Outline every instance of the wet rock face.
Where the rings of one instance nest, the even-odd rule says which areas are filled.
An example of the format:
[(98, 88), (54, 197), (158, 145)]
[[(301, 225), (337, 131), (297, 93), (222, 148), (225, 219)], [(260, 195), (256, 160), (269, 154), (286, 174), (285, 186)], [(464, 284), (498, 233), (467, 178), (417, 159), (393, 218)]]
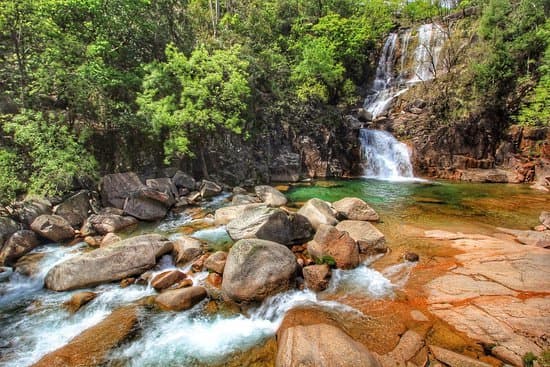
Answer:
[(82, 288), (108, 282), (117, 281), (134, 275), (138, 275), (153, 267), (156, 263), (156, 259), (172, 250), (172, 243), (160, 235), (153, 234), (139, 236), (127, 239), (116, 244), (76, 256), (53, 267), (48, 273), (45, 280), (46, 287), (53, 290), (60, 291)]
[(76, 312), (85, 305), (97, 297), (97, 294), (93, 292), (80, 292), (73, 295), (68, 301), (63, 304), (64, 306), (69, 312), (74, 313)]
[(321, 224), (318, 229), (312, 241), (309, 242), (307, 248), (310, 255), (317, 259), (321, 260), (326, 257), (332, 258), (336, 263), (337, 268), (348, 269), (354, 268), (359, 265), (360, 261), (359, 252), (359, 248), (355, 240), (346, 232), (342, 232), (330, 225)]
[(326, 263), (321, 265), (313, 265), (307, 266), (303, 268), (303, 274), (305, 282), (306, 287), (314, 291), (319, 292), (324, 290), (328, 288), (330, 280), (331, 274), (330, 268)]
[(110, 352), (133, 334), (137, 326), (139, 320), (138, 315), (138, 311), (136, 307), (124, 307), (114, 311), (102, 321), (96, 325), (84, 331), (73, 339), (66, 345), (50, 353), (43, 357), (36, 363), (31, 366), (36, 367), (62, 367), (71, 366), (92, 367), (104, 364), (107, 360)]
[(168, 290), (157, 296), (155, 300), (161, 309), (173, 311), (181, 311), (189, 309), (207, 297), (207, 293), (205, 288), (196, 286), (192, 287), (182, 288), (174, 290)]
[(382, 367), (377, 359), (361, 344), (357, 342), (339, 328), (325, 324), (316, 324), (307, 326), (295, 326), (284, 330), (279, 338), (276, 365), (280, 367), (311, 366), (351, 366), (374, 367)]
[(294, 254), (285, 246), (274, 242), (257, 239), (244, 239), (235, 243), (229, 252), (225, 266), (222, 287), (225, 298), (237, 302), (247, 302), (260, 301), (273, 294), (287, 290), (293, 287), (295, 283), (297, 264)]
[(178, 270), (169, 270), (171, 271), (166, 271), (155, 276), (151, 281), (151, 285), (155, 290), (160, 291), (168, 288), (181, 281), (187, 277), (186, 274)]

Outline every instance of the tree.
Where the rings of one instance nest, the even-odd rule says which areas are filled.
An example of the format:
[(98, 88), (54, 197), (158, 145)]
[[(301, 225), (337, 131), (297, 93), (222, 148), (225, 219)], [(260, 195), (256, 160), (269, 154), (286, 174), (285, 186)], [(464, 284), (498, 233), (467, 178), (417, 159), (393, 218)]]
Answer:
[(189, 58), (170, 44), (166, 50), (167, 61), (163, 63), (154, 63), (147, 68), (148, 74), (144, 79), (143, 90), (137, 100), (140, 107), (140, 112), (149, 122), (155, 132), (159, 134), (164, 141), (165, 157), (167, 162), (176, 157), (195, 154), (190, 149), (190, 141), (196, 141), (200, 147), (199, 153), (203, 162), (203, 175), (208, 176), (203, 156), (206, 142), (213, 133), (225, 131), (241, 134), (245, 120), (244, 115), (248, 106), (248, 100), (251, 91), (248, 82), (248, 63), (240, 57), (240, 47), (236, 46), (226, 50), (215, 50), (210, 52), (203, 46), (194, 50)]

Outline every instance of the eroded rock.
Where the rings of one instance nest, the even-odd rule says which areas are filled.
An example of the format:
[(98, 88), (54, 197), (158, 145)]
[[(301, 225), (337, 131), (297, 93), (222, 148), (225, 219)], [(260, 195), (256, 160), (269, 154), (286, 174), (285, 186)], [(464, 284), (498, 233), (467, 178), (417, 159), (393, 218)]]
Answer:
[(321, 265), (313, 265), (307, 266), (303, 268), (303, 275), (306, 287), (316, 292), (320, 292), (328, 288), (331, 276), (331, 270), (328, 264), (323, 264)]
[(330, 204), (322, 200), (314, 198), (307, 201), (297, 213), (305, 217), (306, 217), (311, 224), (314, 229), (318, 229), (321, 224), (335, 225), (339, 222), (336, 218), (336, 211), (332, 208), (331, 208)]
[(12, 265), (21, 257), (29, 252), (41, 243), (34, 232), (27, 230), (21, 230), (12, 234), (6, 242), (2, 248), (0, 245), (0, 265), (4, 264), (8, 265)]
[(360, 252), (364, 254), (372, 255), (380, 253), (385, 253), (387, 250), (386, 242), (384, 234), (378, 230), (375, 226), (368, 222), (364, 221), (344, 220), (336, 225), (336, 228), (341, 231), (347, 232), (358, 244)]
[(321, 224), (318, 229), (312, 241), (309, 242), (307, 247), (309, 254), (315, 258), (322, 260), (324, 257), (328, 256), (335, 260), (337, 268), (346, 269), (350, 269), (359, 265), (360, 261), (359, 252), (359, 248), (355, 240), (346, 232), (339, 231), (336, 227), (329, 225)]
[(255, 186), (255, 192), (258, 197), (267, 205), (273, 207), (277, 207), (281, 206), (286, 205), (287, 201), (286, 196), (276, 189), (270, 186), (266, 185)]
[(73, 238), (75, 234), (74, 230), (69, 222), (62, 217), (55, 215), (41, 215), (34, 220), (31, 225), (31, 229), (38, 234), (43, 237), (55, 242), (59, 242)]
[(348, 197), (335, 202), (332, 205), (333, 207), (338, 213), (340, 215), (346, 219), (352, 220), (367, 221), (379, 221), (380, 218), (376, 211), (369, 206), (366, 202), (358, 198)]

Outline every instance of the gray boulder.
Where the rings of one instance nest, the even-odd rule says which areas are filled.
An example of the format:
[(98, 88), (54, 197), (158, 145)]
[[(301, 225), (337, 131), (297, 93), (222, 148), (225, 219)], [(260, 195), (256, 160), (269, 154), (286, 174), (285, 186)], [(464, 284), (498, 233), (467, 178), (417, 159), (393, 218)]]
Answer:
[(273, 294), (284, 291), (294, 287), (297, 267), (296, 257), (287, 247), (274, 242), (257, 239), (245, 239), (236, 242), (230, 250), (225, 265), (222, 286), (224, 297), (235, 302), (247, 302), (260, 301)]
[(109, 282), (118, 281), (133, 276), (141, 274), (156, 265), (156, 259), (172, 250), (172, 243), (161, 235), (149, 234), (126, 239), (111, 246), (97, 249), (71, 258), (53, 267), (48, 273), (45, 280), (46, 287), (56, 291), (62, 291), (83, 288)]
[(336, 227), (338, 230), (347, 232), (358, 244), (361, 253), (371, 255), (379, 253), (385, 253), (387, 250), (386, 240), (384, 234), (378, 230), (375, 226), (368, 222), (351, 220), (346, 220), (337, 224)]
[(180, 171), (179, 171), (173, 176), (172, 180), (175, 185), (178, 189), (180, 189), (184, 188), (191, 191), (195, 190), (196, 186), (196, 182), (194, 178)]
[(31, 198), (22, 202), (18, 202), (14, 204), (14, 214), (20, 222), (30, 226), (35, 219), (41, 215), (48, 214), (52, 214), (52, 204), (48, 200), (41, 198)]
[(31, 225), (31, 229), (38, 234), (43, 237), (55, 242), (58, 242), (74, 238), (75, 233), (74, 230), (69, 222), (62, 217), (55, 215), (41, 215), (34, 220)]
[(16, 222), (10, 218), (6, 217), (0, 217), (0, 249), (6, 240), (7, 241), (10, 236), (14, 233), (20, 229), (20, 225)]
[[(264, 205), (250, 204), (237, 209), (233, 209), (232, 215), (234, 218), (227, 225), (227, 231), (233, 240), (238, 240), (248, 238), (257, 238), (276, 242), (287, 245), (305, 242), (313, 235), (313, 229), (309, 221), (304, 217), (298, 214), (290, 214), (278, 208), (269, 208)], [(221, 219), (221, 214), (216, 216), (217, 220)], [(228, 215), (225, 211), (232, 211), (228, 209), (223, 212)]]
[(6, 242), (0, 251), (0, 265), (4, 264), (9, 265), (13, 265), (17, 260), (40, 244), (40, 242), (36, 235), (33, 231), (25, 230), (21, 230), (14, 233)]
[(297, 213), (307, 218), (313, 227), (314, 229), (318, 229), (321, 224), (334, 225), (338, 223), (338, 221), (336, 218), (336, 212), (330, 205), (330, 204), (322, 200), (314, 198), (307, 201)]
[(207, 198), (212, 197), (221, 193), (222, 191), (222, 187), (216, 183), (211, 181), (205, 180), (203, 180), (201, 185), (200, 192), (202, 198)]
[(215, 211), (215, 225), (223, 225), (227, 224), (233, 220), (241, 217), (245, 209), (266, 206), (263, 204), (257, 203), (253, 204), (234, 205), (220, 208)]
[(159, 178), (155, 179), (146, 179), (146, 186), (147, 186), (154, 190), (165, 193), (174, 199), (179, 197), (178, 190), (176, 186), (170, 178)]
[(273, 207), (277, 207), (281, 206), (286, 205), (287, 201), (286, 196), (276, 189), (270, 186), (266, 185), (255, 186), (255, 192), (258, 197), (267, 205)]
[(159, 220), (165, 217), (170, 207), (175, 204), (175, 200), (173, 196), (153, 189), (148, 187), (144, 187), (132, 193), (126, 200), (124, 206), (124, 213), (145, 221), (154, 221)]
[(260, 199), (254, 196), (246, 194), (234, 194), (232, 198), (232, 205), (236, 206), (237, 205), (260, 203)]
[(91, 211), (90, 198), (90, 192), (86, 190), (82, 190), (64, 201), (53, 209), (53, 213), (60, 216), (64, 218), (75, 228), (80, 227), (86, 219)]
[(137, 219), (133, 217), (106, 212), (103, 214), (91, 215), (85, 222), (80, 231), (83, 236), (86, 236), (96, 234), (104, 235), (108, 233), (117, 232), (138, 223)]
[(135, 172), (127, 172), (123, 173), (110, 174), (103, 177), (100, 183), (100, 192), (103, 204), (106, 207), (111, 206), (116, 208), (123, 209), (127, 198), (133, 193), (144, 187), (143, 184)]
[(352, 197), (348, 197), (335, 202), (332, 204), (333, 208), (337, 211), (339, 215), (347, 219), (353, 220), (368, 221), (379, 221), (379, 216), (374, 209), (371, 208), (367, 203), (360, 199)]

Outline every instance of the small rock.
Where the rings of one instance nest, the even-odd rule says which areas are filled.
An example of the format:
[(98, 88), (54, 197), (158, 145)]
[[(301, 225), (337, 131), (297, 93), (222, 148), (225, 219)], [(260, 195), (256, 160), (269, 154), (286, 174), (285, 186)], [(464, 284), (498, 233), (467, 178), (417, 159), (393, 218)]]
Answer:
[(533, 230), (540, 232), (542, 232), (548, 229), (547, 228), (547, 227), (541, 224), (542, 225), (538, 225), (533, 228)]
[(205, 298), (206, 298), (207, 294), (206, 290), (203, 287), (195, 286), (193, 287), (183, 288), (172, 290), (167, 290), (156, 297), (155, 301), (162, 310), (181, 311), (186, 310), (191, 308)]
[(130, 286), (131, 285), (135, 284), (137, 281), (135, 278), (131, 277), (127, 278), (126, 278), (122, 280), (121, 279), (120, 286), (122, 288), (126, 288)]
[(73, 295), (70, 300), (62, 304), (67, 308), (69, 312), (74, 313), (78, 311), (82, 307), (97, 297), (97, 293), (91, 292), (80, 292)]
[(407, 261), (411, 262), (415, 262), (419, 261), (419, 255), (413, 252), (406, 252), (404, 256), (404, 259)]
[(239, 186), (235, 186), (232, 191), (234, 195), (244, 195), (248, 193), (247, 190)]
[(347, 232), (357, 243), (362, 254), (373, 255), (380, 253), (385, 253), (387, 250), (386, 240), (384, 234), (378, 230), (375, 226), (368, 222), (364, 221), (344, 220), (336, 225), (336, 228), (341, 231)]
[(200, 194), (202, 198), (208, 198), (217, 195), (222, 192), (222, 187), (217, 184), (214, 182), (206, 180), (203, 180), (201, 185)]
[(251, 204), (247, 203), (249, 204), (235, 205), (220, 208), (215, 211), (215, 225), (225, 225), (243, 215), (243, 213), (247, 208), (251, 208), (258, 207), (262, 206), (264, 204), (255, 203)]
[(223, 272), (225, 265), (227, 257), (227, 252), (222, 251), (218, 251), (208, 257), (205, 261), (204, 266), (206, 269), (210, 270), (219, 274), (223, 274)]
[(192, 191), (187, 197), (187, 201), (191, 204), (195, 204), (200, 203), (201, 199), (201, 193), (196, 191)]
[(204, 265), (205, 262), (208, 256), (209, 255), (205, 254), (203, 255), (193, 262), (192, 266), (192, 270), (195, 272), (199, 272), (203, 271)]
[(221, 275), (217, 273), (210, 273), (207, 278), (208, 283), (213, 286), (220, 289), (222, 282), (223, 279)]
[(83, 223), (91, 210), (90, 199), (90, 192), (86, 190), (81, 190), (81, 191), (70, 197), (55, 207), (54, 207), (53, 211), (55, 215), (58, 215), (64, 218), (75, 228), (79, 228)]
[(177, 239), (173, 241), (173, 250), (172, 255), (177, 266), (178, 265), (183, 265), (192, 260), (196, 258), (202, 254), (202, 245), (200, 241), (196, 239), (190, 237), (184, 236)]
[(321, 265), (315, 265), (307, 266), (303, 268), (303, 274), (306, 286), (310, 289), (316, 292), (320, 292), (326, 289), (329, 285), (331, 274), (331, 270), (328, 264), (323, 264)]
[(88, 236), (84, 237), (84, 242), (93, 247), (99, 247), (101, 242), (102, 238), (101, 236)]
[(287, 201), (286, 196), (273, 187), (267, 185), (255, 186), (255, 192), (258, 197), (267, 205), (273, 207), (277, 207), (281, 206), (286, 205)]
[(347, 232), (343, 232), (332, 226), (324, 224), (320, 224), (313, 240), (308, 243), (308, 251), (310, 255), (317, 259), (322, 259), (327, 256), (333, 258), (336, 263), (336, 266), (341, 269), (349, 269), (354, 268), (359, 265), (360, 261), (359, 252), (359, 248), (356, 242)]
[(169, 289), (177, 289), (189, 287), (194, 285), (193, 280), (189, 278), (186, 278), (175, 284), (170, 287)]
[(194, 190), (196, 186), (196, 182), (194, 178), (189, 175), (184, 173), (180, 171), (179, 171), (173, 176), (172, 180), (175, 185), (178, 189), (182, 189), (183, 188), (189, 190)]
[(69, 222), (62, 217), (55, 215), (41, 215), (34, 220), (31, 225), (31, 229), (38, 234), (43, 237), (55, 242), (59, 242), (65, 240), (72, 239), (75, 234), (74, 230)]
[(119, 210), (114, 213), (109, 211), (95, 215), (91, 215), (84, 223), (80, 231), (83, 236), (91, 235), (96, 233), (102, 235), (113, 232), (118, 232), (126, 228), (137, 224), (139, 222), (136, 218), (129, 216), (124, 216), (117, 214)]
[(256, 197), (250, 195), (240, 194), (234, 194), (232, 198), (232, 205), (234, 206), (238, 205), (251, 204), (255, 204), (260, 203), (260, 199)]
[(181, 281), (185, 279), (187, 276), (186, 274), (178, 270), (170, 270), (161, 273), (157, 275), (152, 279), (151, 284), (154, 289), (158, 291), (164, 290)]

